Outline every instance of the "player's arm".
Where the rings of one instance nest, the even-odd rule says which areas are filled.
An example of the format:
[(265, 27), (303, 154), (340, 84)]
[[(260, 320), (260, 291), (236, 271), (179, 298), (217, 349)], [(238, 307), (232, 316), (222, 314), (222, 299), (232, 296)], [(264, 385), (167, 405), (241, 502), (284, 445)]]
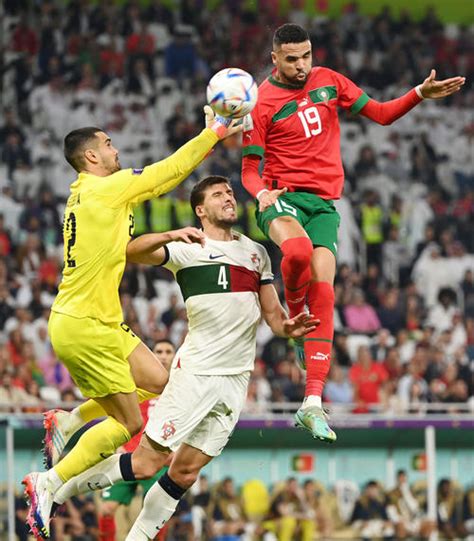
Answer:
[(263, 317), (275, 335), (283, 337), (288, 337), (297, 338), (303, 336), (316, 329), (319, 324), (319, 320), (316, 320), (311, 314), (305, 313), (300, 313), (294, 318), (288, 318), (288, 315), (281, 304), (275, 288), (272, 284), (262, 284), (260, 288), (259, 297)]
[(242, 130), (241, 126), (236, 125), (236, 121), (229, 121), (220, 117), (216, 117), (210, 107), (206, 105), (205, 109), (206, 119), (206, 128), (197, 136), (189, 141), (170, 156), (160, 161), (145, 167), (143, 170), (129, 169), (119, 171), (99, 182), (96, 189), (106, 205), (116, 208), (128, 203), (136, 204), (169, 192), (187, 178), (193, 170), (197, 168), (210, 152), (217, 142)]
[(455, 77), (439, 81), (435, 81), (436, 71), (432, 69), (430, 74), (423, 83), (412, 89), (404, 95), (398, 98), (385, 102), (379, 102), (371, 98), (369, 98), (366, 104), (361, 107), (360, 114), (382, 125), (388, 125), (404, 115), (424, 99), (440, 99), (450, 95), (460, 90), (465, 81), (464, 77)]
[(241, 180), (243, 185), (248, 192), (259, 201), (259, 210), (262, 212), (267, 208), (275, 203), (278, 197), (287, 191), (286, 188), (279, 190), (268, 190), (259, 172), (260, 161), (264, 158), (265, 151), (267, 130), (266, 125), (265, 113), (261, 106), (257, 104), (252, 113), (244, 118), (244, 131), (243, 135), (242, 164)]
[(162, 233), (154, 233), (142, 235), (130, 241), (127, 247), (126, 256), (128, 262), (152, 265), (161, 265), (166, 262), (167, 254), (165, 246), (173, 241), (183, 242), (188, 244), (197, 243), (204, 245), (205, 237), (202, 231), (193, 227), (186, 227), (184, 228)]
[(249, 154), (242, 157), (242, 183), (248, 192), (259, 201), (259, 211), (262, 212), (267, 208), (274, 205), (279, 196), (283, 194), (287, 191), (287, 188), (272, 190), (268, 190), (265, 186), (259, 172), (259, 168), (260, 156)]

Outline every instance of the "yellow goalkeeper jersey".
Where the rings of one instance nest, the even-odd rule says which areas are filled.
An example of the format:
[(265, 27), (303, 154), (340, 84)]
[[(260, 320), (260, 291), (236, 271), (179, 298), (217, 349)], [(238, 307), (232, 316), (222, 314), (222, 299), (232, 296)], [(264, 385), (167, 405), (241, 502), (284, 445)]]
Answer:
[(168, 158), (141, 169), (124, 169), (103, 178), (82, 171), (71, 187), (71, 193), (68, 199), (63, 221), (64, 261), (63, 275), (58, 294), (52, 306), (53, 311), (79, 318), (86, 317), (96, 318), (104, 322), (121, 322), (123, 318), (118, 291), (126, 260), (126, 248), (134, 229), (133, 207), (139, 203), (170, 191), (188, 176), (206, 156), (219, 139), (211, 129), (204, 129), (201, 133)]

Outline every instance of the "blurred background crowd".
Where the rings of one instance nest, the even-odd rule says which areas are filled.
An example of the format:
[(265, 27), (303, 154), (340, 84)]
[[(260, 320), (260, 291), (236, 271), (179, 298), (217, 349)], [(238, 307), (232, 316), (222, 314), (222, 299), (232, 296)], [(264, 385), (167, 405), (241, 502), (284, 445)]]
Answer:
[[(301, 482), (291, 477), (269, 488), (257, 480), (250, 480), (238, 487), (230, 476), (211, 486), (206, 476), (202, 476), (180, 503), (175, 514), (165, 529), (157, 537), (157, 541), (197, 541), (203, 539), (218, 541), (250, 541), (256, 539), (264, 541), (304, 541), (344, 539), (413, 539), (428, 538), (435, 525), (426, 518), (426, 485), (424, 481), (409, 483), (406, 471), (399, 469), (394, 487), (385, 487), (377, 480), (370, 480), (361, 488), (351, 481), (338, 481), (330, 491), (318, 481), (308, 479)], [(463, 490), (457, 483), (445, 478), (438, 482), (437, 525), (443, 539), (465, 538), (474, 532), (474, 487)], [(61, 508), (55, 521), (52, 539), (56, 541), (92, 541), (98, 538), (97, 498), (90, 495), (73, 498)], [(117, 540), (123, 538), (140, 505), (141, 498), (137, 497), (130, 508), (118, 515), (116, 525)], [(17, 499), (17, 533), (20, 541), (28, 541), (25, 524), (26, 508), (23, 500)]]
[[(336, 204), (342, 216), (336, 293), (335, 334), (333, 365), (325, 395), (329, 404), (356, 412), (459, 411), (472, 406), (474, 351), (474, 89), (474, 42), (472, 28), (442, 24), (432, 8), (417, 23), (406, 13), (395, 19), (387, 6), (375, 18), (360, 15), (356, 2), (347, 5), (340, 19), (309, 18), (296, 0), (283, 18), (270, 0), (260, 2), (258, 11), (244, 11), (245, 2), (222, 2), (211, 12), (202, 3), (183, 0), (174, 11), (155, 0), (145, 6), (134, 0), (119, 5), (104, 1), (34, 2), (5, 0), (2, 12), (0, 154), (0, 408), (41, 410), (45, 403), (77, 400), (78, 395), (66, 371), (53, 354), (47, 335), (48, 313), (59, 283), (62, 262), (61, 221), (69, 184), (76, 176), (62, 157), (62, 137), (77, 126), (98, 125), (108, 132), (119, 151), (122, 167), (139, 167), (165, 157), (202, 129), (206, 84), (211, 74), (225, 66), (238, 66), (251, 72), (260, 83), (270, 72), (271, 29), (288, 20), (304, 25), (312, 36), (315, 64), (328, 66), (350, 77), (374, 98), (385, 100), (396, 97), (423, 80), (434, 66), (440, 78), (460, 74), (468, 77), (463, 91), (440, 103), (423, 103), (391, 127), (381, 127), (362, 118), (341, 114), (342, 152), (347, 177), (344, 197)], [(164, 269), (129, 265), (120, 288), (126, 321), (149, 345), (166, 336), (179, 346), (187, 331), (186, 315), (178, 288)], [(240, 141), (232, 140), (220, 146), (190, 179), (170, 195), (136, 208), (136, 234), (180, 227), (195, 222), (186, 198), (194, 180), (209, 172), (230, 177), (239, 202), (239, 229), (267, 245), (272, 257), (279, 290), (279, 252), (266, 241), (256, 227), (253, 202), (240, 185)], [(282, 403), (302, 400), (304, 375), (295, 365), (291, 344), (272, 336), (264, 325), (258, 332), (258, 357), (249, 392), (247, 413), (261, 413)]]

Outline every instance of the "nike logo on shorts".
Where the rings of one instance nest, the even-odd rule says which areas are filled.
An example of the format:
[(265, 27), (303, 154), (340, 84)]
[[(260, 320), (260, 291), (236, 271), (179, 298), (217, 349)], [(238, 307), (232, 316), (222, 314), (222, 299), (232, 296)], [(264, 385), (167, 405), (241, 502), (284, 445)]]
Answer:
[(209, 255), (209, 259), (214, 260), (219, 258), (224, 257), (224, 254), (219, 255), (215, 255), (211, 254)]

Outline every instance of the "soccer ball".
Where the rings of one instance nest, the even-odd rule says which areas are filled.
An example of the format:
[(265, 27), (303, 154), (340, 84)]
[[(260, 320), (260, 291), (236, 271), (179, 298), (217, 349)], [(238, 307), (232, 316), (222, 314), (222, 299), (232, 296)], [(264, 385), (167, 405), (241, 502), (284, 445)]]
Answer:
[(214, 75), (209, 82), (207, 89), (207, 99), (214, 112), (224, 117), (236, 118), (240, 118), (250, 113), (256, 103), (258, 95), (258, 88), (252, 76), (247, 72), (238, 68), (225, 68)]

